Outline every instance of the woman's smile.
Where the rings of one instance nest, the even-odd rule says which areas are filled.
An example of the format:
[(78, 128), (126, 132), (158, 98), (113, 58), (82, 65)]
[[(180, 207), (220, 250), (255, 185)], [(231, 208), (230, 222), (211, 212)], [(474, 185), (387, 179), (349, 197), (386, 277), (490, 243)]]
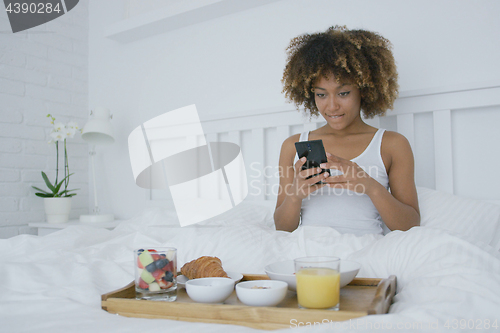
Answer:
[(325, 114), (325, 116), (326, 116), (333, 119), (338, 119), (344, 116), (346, 114), (342, 113), (344, 114), (333, 115)]

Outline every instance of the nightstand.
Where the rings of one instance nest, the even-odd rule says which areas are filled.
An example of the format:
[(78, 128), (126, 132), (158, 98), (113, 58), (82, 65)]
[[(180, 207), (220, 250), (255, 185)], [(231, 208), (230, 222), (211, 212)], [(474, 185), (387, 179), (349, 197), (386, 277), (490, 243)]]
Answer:
[(78, 220), (71, 220), (65, 223), (49, 223), (45, 222), (37, 223), (29, 223), (28, 226), (33, 228), (37, 228), (38, 232), (38, 236), (43, 236), (54, 232), (58, 230), (63, 229), (70, 226), (79, 225), (84, 225), (99, 228), (105, 228), (111, 230), (115, 228), (119, 224), (125, 220), (115, 220), (110, 222), (96, 223), (83, 223)]

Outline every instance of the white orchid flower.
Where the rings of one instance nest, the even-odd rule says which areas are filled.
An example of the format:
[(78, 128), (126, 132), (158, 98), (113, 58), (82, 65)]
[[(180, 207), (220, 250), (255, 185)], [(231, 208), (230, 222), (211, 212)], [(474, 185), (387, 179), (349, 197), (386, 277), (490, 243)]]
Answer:
[(76, 132), (76, 129), (74, 128), (66, 128), (64, 131), (65, 136), (66, 134), (66, 138), (73, 138)]
[(51, 138), (55, 141), (62, 141), (67, 138), (67, 136), (65, 132), (61, 131), (52, 131), (50, 134)]
[(78, 124), (76, 122), (72, 121), (71, 121), (67, 123), (66, 128), (69, 129), (79, 130), (80, 129)]
[(64, 123), (58, 122), (54, 124), (53, 128), (55, 132), (62, 131), (65, 127)]

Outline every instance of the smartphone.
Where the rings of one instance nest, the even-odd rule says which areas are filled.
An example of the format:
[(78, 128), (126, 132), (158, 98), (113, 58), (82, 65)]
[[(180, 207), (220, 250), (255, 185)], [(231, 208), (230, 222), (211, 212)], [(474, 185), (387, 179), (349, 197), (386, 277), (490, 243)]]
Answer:
[[(305, 163), (302, 167), (302, 170), (312, 168), (319, 168), (321, 163), (327, 163), (327, 158), (326, 153), (324, 148), (322, 140), (311, 140), (309, 141), (304, 141), (296, 142), (295, 145), (297, 153), (299, 159), (305, 156), (307, 159)], [(327, 171), (326, 169), (322, 169), (319, 175)], [(307, 178), (308, 179), (319, 174), (316, 174)], [(320, 184), (321, 182), (315, 183)]]

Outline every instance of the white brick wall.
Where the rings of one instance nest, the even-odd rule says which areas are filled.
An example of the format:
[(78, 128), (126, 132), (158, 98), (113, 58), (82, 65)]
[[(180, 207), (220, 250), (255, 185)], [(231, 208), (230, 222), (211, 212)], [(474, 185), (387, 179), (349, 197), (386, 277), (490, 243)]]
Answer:
[[(31, 186), (45, 188), (40, 172), (44, 170), (53, 182), (55, 174), (55, 146), (47, 144), (51, 126), (46, 116), (49, 112), (64, 123), (74, 119), (81, 127), (88, 118), (88, 1), (80, 1), (76, 7), (65, 15), (43, 25), (16, 34), (12, 33), (5, 11), (0, 11), (0, 238), (6, 238), (25, 233), (35, 233), (27, 224), (31, 222), (45, 222), (43, 199), (36, 197)], [(81, 188), (73, 198), (71, 218), (76, 218), (80, 215), (88, 212), (88, 146), (78, 135), (67, 142), (70, 172), (75, 173), (71, 179), (70, 188)], [(60, 169), (63, 165), (62, 155), (62, 145), (60, 145)], [(65, 177), (60, 170), (59, 178)]]

